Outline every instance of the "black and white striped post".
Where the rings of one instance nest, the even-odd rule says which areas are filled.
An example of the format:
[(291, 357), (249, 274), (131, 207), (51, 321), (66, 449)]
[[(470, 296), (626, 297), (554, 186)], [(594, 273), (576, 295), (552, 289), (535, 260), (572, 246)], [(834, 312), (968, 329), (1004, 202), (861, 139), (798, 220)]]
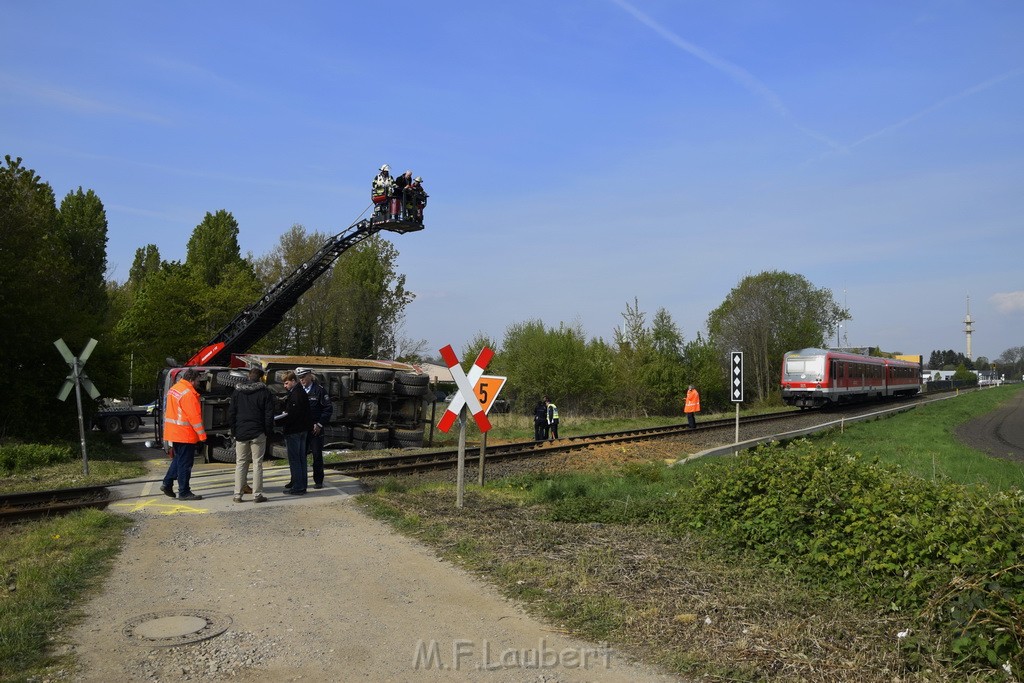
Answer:
[(744, 399), (743, 376), (743, 352), (737, 351), (732, 351), (731, 356), (730, 391), (731, 399), (736, 405), (735, 438), (735, 443), (739, 444), (739, 428), (740, 404)]

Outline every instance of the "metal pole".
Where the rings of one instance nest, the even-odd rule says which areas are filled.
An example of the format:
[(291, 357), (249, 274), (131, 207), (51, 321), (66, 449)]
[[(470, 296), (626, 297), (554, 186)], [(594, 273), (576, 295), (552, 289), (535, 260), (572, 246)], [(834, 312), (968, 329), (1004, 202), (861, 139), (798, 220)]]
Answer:
[(465, 482), (465, 456), (466, 436), (467, 408), (464, 404), (460, 411), (459, 419), (460, 427), (458, 451), (457, 482), (457, 507), (462, 509), (463, 505)]
[(738, 401), (735, 405), (736, 405), (735, 433), (735, 443), (738, 444), (739, 442), (739, 434), (740, 412), (740, 405)]
[(83, 462), (83, 472), (85, 476), (89, 475), (89, 471), (85, 433), (83, 411), (81, 396), (80, 374), (81, 370), (80, 362), (76, 359), (73, 368), (78, 415), (82, 456)]
[(487, 432), (483, 432), (479, 452), (478, 477), (478, 484), (482, 487), (485, 481), (485, 456), (487, 440)]

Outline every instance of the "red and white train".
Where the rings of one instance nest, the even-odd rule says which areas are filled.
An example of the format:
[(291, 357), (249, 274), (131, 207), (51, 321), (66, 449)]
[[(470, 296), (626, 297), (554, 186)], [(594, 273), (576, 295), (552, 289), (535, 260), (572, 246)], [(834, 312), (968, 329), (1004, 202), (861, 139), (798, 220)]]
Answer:
[(915, 395), (921, 391), (921, 364), (904, 360), (878, 357), (825, 349), (809, 348), (786, 353), (783, 360), (781, 381), (782, 399), (788, 405), (809, 408), (850, 402), (881, 399), (889, 397)]

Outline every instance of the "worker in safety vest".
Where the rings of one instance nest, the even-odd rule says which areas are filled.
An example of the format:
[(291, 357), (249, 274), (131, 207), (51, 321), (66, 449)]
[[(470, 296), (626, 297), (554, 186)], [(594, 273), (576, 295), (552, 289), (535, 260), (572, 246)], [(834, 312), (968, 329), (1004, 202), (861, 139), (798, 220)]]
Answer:
[(548, 428), (549, 440), (552, 441), (559, 438), (558, 434), (559, 416), (557, 406), (545, 396), (544, 401), (546, 405), (547, 422)]
[(163, 438), (172, 453), (172, 460), (160, 489), (167, 496), (174, 497), (173, 482), (178, 479), (178, 500), (201, 500), (202, 496), (192, 493), (190, 486), (190, 479), (198, 444), (206, 442), (206, 435), (203, 424), (201, 408), (197, 386), (199, 382), (200, 372), (193, 368), (188, 368), (182, 374), (180, 378), (167, 393), (164, 404)]
[(381, 220), (386, 220), (388, 216), (389, 202), (395, 191), (395, 180), (390, 174), (390, 168), (388, 164), (384, 164), (380, 167), (378, 175), (372, 180), (371, 196), (374, 206), (374, 210), (373, 214), (374, 218)]
[(690, 429), (695, 429), (695, 414), (700, 411), (700, 399), (699, 394), (691, 383), (688, 388), (686, 395), (684, 411), (688, 420), (688, 425)]

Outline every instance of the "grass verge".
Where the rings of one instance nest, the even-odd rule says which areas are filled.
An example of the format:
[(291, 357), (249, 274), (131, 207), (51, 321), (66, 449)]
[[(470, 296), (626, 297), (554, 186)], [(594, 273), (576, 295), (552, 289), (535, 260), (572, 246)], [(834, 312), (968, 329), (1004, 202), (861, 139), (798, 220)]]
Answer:
[(0, 566), (4, 575), (0, 602), (0, 680), (28, 680), (48, 669), (68, 664), (57, 655), (49, 654), (59, 632), (74, 622), (78, 615), (75, 607), (86, 593), (104, 576), (121, 545), (123, 529), (130, 523), (126, 518), (95, 510), (88, 510), (53, 519), (0, 528)]
[[(635, 463), (600, 474), (544, 472), (504, 479), (466, 492), (466, 510), (455, 510), (452, 486), (409, 488), (393, 481), (361, 499), (372, 512), (437, 548), (441, 555), (483, 574), (537, 615), (592, 640), (601, 641), (680, 674), (696, 674), (712, 680), (773, 681), (1013, 681), (1007, 670), (1021, 667), (1024, 612), (1024, 568), (1012, 560), (1020, 555), (1021, 492), (1012, 483), (1020, 467), (1014, 463), (996, 463), (951, 438), (954, 425), (991, 411), (1012, 392), (980, 392), (784, 449), (776, 447), (760, 450), (760, 461), (728, 457), (670, 469), (655, 461)], [(873, 461), (899, 462), (901, 473)], [(957, 467), (966, 456), (978, 465)], [(986, 484), (1009, 491), (995, 495)]]

